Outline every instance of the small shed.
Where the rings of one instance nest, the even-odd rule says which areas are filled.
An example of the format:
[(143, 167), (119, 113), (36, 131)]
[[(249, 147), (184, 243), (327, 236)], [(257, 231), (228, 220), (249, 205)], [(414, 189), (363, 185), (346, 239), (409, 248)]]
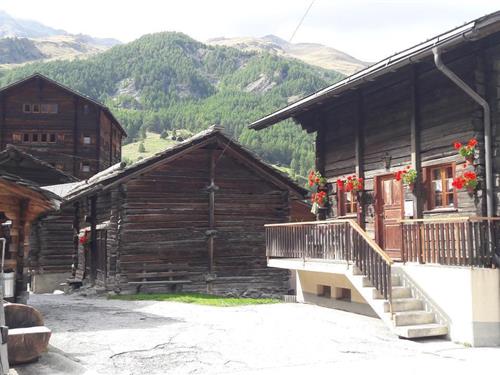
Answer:
[(43, 189), (35, 183), (15, 175), (9, 174), (2, 170), (0, 164), (0, 237), (6, 239), (6, 250), (4, 266), (4, 271), (8, 274), (14, 274), (15, 286), (13, 293), (6, 295), (16, 300), (25, 303), (27, 299), (28, 266), (27, 261), (30, 248), (30, 232), (32, 223), (45, 212), (58, 209), (61, 199), (56, 195)]
[(288, 271), (268, 268), (266, 264), (264, 223), (288, 222), (295, 216), (302, 218), (309, 217), (309, 206), (296, 203), (302, 201), (307, 192), (279, 171), (227, 136), (217, 126), (211, 128), (153, 156), (126, 167), (122, 164), (118, 164), (79, 184), (66, 195), (67, 204), (75, 204), (75, 222), (79, 223), (80, 238), (74, 282), (85, 282), (119, 292), (125, 290), (192, 291), (231, 295), (278, 295), (288, 292)]

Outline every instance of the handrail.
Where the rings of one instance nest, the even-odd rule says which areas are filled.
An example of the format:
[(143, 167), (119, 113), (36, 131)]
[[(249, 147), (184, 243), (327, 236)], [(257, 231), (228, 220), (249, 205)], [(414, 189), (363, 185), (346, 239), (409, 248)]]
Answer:
[(296, 222), (281, 223), (267, 224), (263, 225), (266, 227), (280, 227), (289, 226), (306, 225), (304, 224), (311, 225), (325, 224), (334, 223), (345, 223), (353, 221), (353, 219), (333, 219), (329, 220), (318, 221)]
[(492, 217), (470, 216), (453, 216), (443, 217), (441, 216), (437, 218), (408, 219), (399, 219), (398, 222), (401, 223), (409, 223), (428, 222), (432, 223), (433, 222), (456, 222), (479, 221), (500, 221), (500, 217)]
[(387, 264), (391, 265), (394, 263), (391, 257), (382, 249), (380, 247), (371, 237), (369, 237), (367, 233), (360, 227), (358, 223), (353, 220), (349, 220), (349, 224), (360, 234), (371, 247), (374, 251), (378, 253), (386, 262)]
[(385, 298), (392, 302), (391, 269), (393, 261), (367, 233), (353, 219), (338, 219), (334, 220), (294, 223), (270, 224), (266, 225), (266, 252), (268, 257), (289, 258), (305, 258), (330, 260), (335, 259), (345, 261), (349, 264), (354, 264), (381, 294)]

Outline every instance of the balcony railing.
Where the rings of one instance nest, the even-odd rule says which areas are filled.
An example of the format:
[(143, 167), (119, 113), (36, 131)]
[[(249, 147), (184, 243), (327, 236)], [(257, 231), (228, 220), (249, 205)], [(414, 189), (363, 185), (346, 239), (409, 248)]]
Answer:
[(459, 217), (455, 218), (402, 220), (402, 259), (406, 262), (434, 263), (443, 265), (462, 266), (491, 267), (494, 255), (500, 244), (500, 218), (468, 217)]
[(355, 264), (364, 275), (368, 277), (374, 287), (387, 299), (391, 300), (391, 270), (392, 260), (366, 233), (354, 220), (334, 220), (329, 221), (277, 224), (266, 225), (266, 249), (268, 257), (279, 258), (296, 258), (309, 259), (340, 260)]

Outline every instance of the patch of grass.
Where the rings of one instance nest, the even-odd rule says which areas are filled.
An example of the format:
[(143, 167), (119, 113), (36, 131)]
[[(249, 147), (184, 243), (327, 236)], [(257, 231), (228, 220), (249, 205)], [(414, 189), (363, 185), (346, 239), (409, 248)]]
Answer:
[[(160, 138), (160, 134), (149, 132), (147, 131), (145, 139), (138, 140), (137, 142), (130, 143), (122, 147), (122, 155), (124, 160), (130, 160), (131, 162), (135, 162), (141, 158), (145, 158), (150, 156), (167, 148), (171, 147), (179, 142), (168, 139), (164, 139)], [(184, 139), (188, 138), (191, 134), (186, 130), (182, 129), (177, 131), (177, 135), (184, 137)], [(140, 152), (139, 149), (141, 144), (143, 144), (145, 152)]]
[(241, 306), (246, 305), (269, 304), (280, 303), (282, 300), (271, 298), (247, 298), (225, 297), (196, 293), (182, 293), (160, 294), (152, 294), (140, 293), (133, 295), (118, 295), (108, 297), (114, 300), (149, 301), (166, 301), (188, 303), (222, 307)]

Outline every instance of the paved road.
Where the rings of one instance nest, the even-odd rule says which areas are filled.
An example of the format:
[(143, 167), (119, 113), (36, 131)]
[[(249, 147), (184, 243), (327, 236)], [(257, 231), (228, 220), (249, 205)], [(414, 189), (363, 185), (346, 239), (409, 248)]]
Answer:
[(410, 341), (397, 339), (389, 332), (380, 320), (310, 305), (284, 304), (221, 308), (166, 302), (135, 302), (62, 295), (34, 295), (29, 302), (43, 313), (47, 326), (53, 330), (51, 341), (52, 349), (37, 364), (16, 368), (18, 374), (149, 374), (324, 374), (358, 373), (381, 374), (421, 374), (426, 370), (430, 375), (439, 371), (457, 374), (473, 374), (483, 369), (495, 372), (500, 358), (500, 348), (468, 348), (443, 340)]

